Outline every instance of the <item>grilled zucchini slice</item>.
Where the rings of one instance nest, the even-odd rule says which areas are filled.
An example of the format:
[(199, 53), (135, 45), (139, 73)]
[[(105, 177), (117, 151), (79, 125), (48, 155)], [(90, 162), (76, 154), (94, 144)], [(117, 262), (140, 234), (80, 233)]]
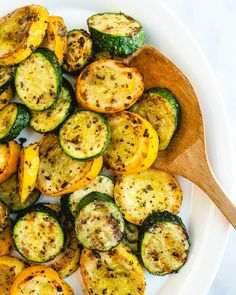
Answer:
[(9, 221), (8, 217), (9, 213), (8, 208), (6, 206), (3, 202), (0, 202), (0, 232), (1, 234), (8, 225), (9, 223)]
[(114, 185), (113, 181), (108, 177), (103, 175), (98, 175), (94, 180), (85, 187), (70, 194), (61, 198), (61, 203), (64, 210), (64, 212), (69, 213), (69, 215), (73, 221), (78, 212), (79, 204), (79, 203), (83, 197), (94, 191), (107, 194), (111, 197), (113, 197)]
[(48, 23), (48, 11), (44, 7), (36, 5), (32, 5), (19, 8), (4, 17), (0, 19), (0, 42), (1, 46), (0, 51), (0, 66), (5, 66), (17, 64), (25, 59), (39, 46), (43, 39), (47, 28)]
[(67, 29), (65, 24), (63, 18), (62, 18), (58, 16), (49, 16), (48, 23), (47, 32), (46, 30), (46, 35), (42, 44), (40, 46), (45, 47), (54, 52), (57, 57), (59, 63), (62, 64), (63, 61), (66, 54), (67, 48)]
[(0, 94), (1, 94), (8, 89), (8, 88), (12, 83), (15, 73), (15, 68), (14, 66), (10, 66), (6, 67), (0, 66)]
[(0, 258), (0, 294), (3, 295), (7, 295), (12, 294), (10, 290), (13, 283), (13, 282), (18, 274), (25, 268), (25, 266), (24, 262), (17, 258), (8, 256), (3, 256), (1, 257)]
[(13, 237), (16, 248), (19, 253), (28, 260), (34, 262), (46, 262), (56, 257), (62, 250), (64, 246), (64, 242), (65, 238), (64, 230), (55, 213), (53, 210), (41, 204), (38, 204), (33, 206), (25, 212), (18, 216), (15, 222), (13, 229)]
[(26, 126), (28, 124), (30, 117), (29, 113), (27, 109), (24, 105), (17, 103), (11, 103), (3, 108), (0, 112), (0, 142), (2, 143), (6, 143), (11, 140), (15, 139)]
[(36, 187), (43, 193), (50, 196), (56, 196), (70, 193), (87, 185), (98, 175), (102, 167), (102, 157), (95, 159), (91, 161), (84, 162), (73, 159), (66, 155), (60, 147), (57, 136), (53, 134), (48, 134), (43, 137), (40, 144), (40, 162)]
[(159, 150), (165, 150), (168, 146), (176, 131), (179, 125), (180, 117), (180, 107), (178, 102), (174, 95), (167, 89), (161, 88), (153, 88), (145, 92), (135, 105), (132, 106), (131, 110), (143, 117), (147, 119), (152, 125), (157, 132), (159, 139)]
[(74, 91), (70, 83), (64, 78), (63, 79), (62, 88), (60, 93), (56, 101), (53, 106), (46, 110), (42, 111), (31, 111), (31, 117), (30, 124), (32, 128), (36, 131), (40, 133), (45, 133), (53, 131), (63, 122), (64, 122), (67, 117), (72, 114), (74, 109), (75, 103), (75, 96)]
[(88, 26), (92, 37), (96, 45), (97, 46), (104, 50), (107, 50), (111, 52), (116, 55), (127, 55), (131, 53), (140, 47), (144, 44), (144, 33), (141, 24), (136, 20), (131, 17), (126, 15), (122, 13), (101, 13), (91, 16), (87, 21)]
[(17, 277), (14, 282), (11, 289), (11, 295), (41, 294), (66, 295), (73, 294), (67, 284), (59, 275), (56, 271), (49, 267), (40, 265), (36, 265), (27, 268), (22, 271)]
[(117, 205), (124, 215), (125, 219), (131, 223), (138, 225), (141, 225), (145, 218), (154, 211), (162, 211), (167, 210), (174, 214), (179, 212), (182, 202), (182, 194), (180, 186), (176, 178), (166, 172), (154, 169), (148, 169), (148, 170), (133, 174), (120, 176), (115, 186), (114, 193), (114, 198)]
[(141, 95), (144, 89), (143, 78), (140, 72), (136, 68), (130, 67), (118, 61), (110, 60), (100, 60), (92, 63), (85, 68), (81, 73), (76, 83), (76, 96), (78, 101), (85, 109), (89, 109), (101, 113), (115, 113), (131, 107)]
[(19, 194), (19, 185), (17, 177), (17, 174), (14, 174), (4, 182), (0, 184), (0, 200), (5, 204), (6, 204), (10, 211), (11, 212), (17, 212), (22, 210), (30, 206), (36, 202), (39, 198), (40, 196), (40, 192), (36, 189), (34, 189), (25, 201), (26, 202), (21, 202)]
[(12, 236), (11, 224), (12, 223), (8, 222), (8, 226), (0, 233), (0, 256), (9, 255), (12, 251), (14, 247), (14, 244)]
[(79, 203), (79, 208), (78, 213), (75, 220), (75, 226), (77, 238), (84, 247), (100, 251), (107, 251), (114, 247), (118, 245), (121, 240), (123, 236), (124, 230), (124, 222), (122, 214), (119, 210), (115, 205), (112, 200), (108, 195), (96, 192), (92, 192), (81, 200)]
[(16, 90), (19, 98), (29, 109), (37, 111), (41, 111), (46, 109), (50, 107), (55, 103), (56, 99), (59, 94), (61, 89), (62, 79), (62, 74), (60, 66), (54, 53), (46, 48), (40, 48), (25, 60), (19, 64), (16, 71), (15, 84)]
[(121, 242), (117, 247), (107, 252), (101, 252), (84, 249), (81, 256), (80, 267), (82, 277), (87, 291), (89, 295), (105, 294), (124, 295), (144, 295), (145, 287), (145, 282), (143, 270), (136, 256)]
[(59, 139), (60, 145), (64, 152), (69, 156), (76, 159), (81, 160), (90, 160), (94, 158), (100, 157), (104, 152), (108, 146), (110, 142), (110, 127), (108, 121), (102, 115), (89, 111), (79, 111), (71, 116), (71, 117), (64, 122), (59, 132)]
[(75, 75), (79, 74), (82, 69), (91, 61), (93, 57), (93, 53), (92, 46), (93, 45), (92, 40), (90, 36), (86, 31), (81, 29), (81, 30), (74, 29), (74, 30), (68, 32), (67, 37), (67, 53), (66, 53), (62, 67), (65, 72), (70, 74)]
[(156, 212), (148, 216), (144, 222), (142, 227), (139, 248), (139, 252), (141, 255), (142, 260), (145, 267), (150, 273), (157, 275), (165, 275), (174, 272), (176, 272), (186, 263), (190, 245), (189, 238), (186, 229), (181, 219), (181, 218), (166, 211), (162, 212)]
[(67, 238), (65, 242), (65, 245), (61, 253), (58, 255), (52, 260), (47, 263), (48, 267), (49, 266), (58, 272), (60, 276), (65, 277), (72, 275), (78, 268), (79, 266), (80, 257), (81, 253), (81, 247), (80, 247), (78, 239), (77, 239), (74, 227), (70, 221), (66, 220), (63, 224), (64, 224), (67, 235)]
[(110, 114), (108, 117), (111, 129), (111, 142), (104, 155), (106, 166), (112, 169), (115, 173), (122, 174), (127, 174), (134, 173), (145, 170), (150, 167), (157, 157), (158, 149), (158, 137), (155, 131), (149, 122), (144, 119), (137, 114), (125, 111), (115, 114)]
[(125, 222), (125, 230), (122, 242), (130, 248), (132, 252), (137, 253), (138, 251), (138, 244), (139, 234), (139, 230), (137, 226), (126, 221)]

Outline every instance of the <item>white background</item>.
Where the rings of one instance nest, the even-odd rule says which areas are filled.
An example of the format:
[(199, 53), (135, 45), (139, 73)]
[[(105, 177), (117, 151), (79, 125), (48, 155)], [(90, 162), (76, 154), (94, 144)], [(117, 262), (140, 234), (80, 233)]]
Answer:
[[(230, 122), (234, 151), (236, 151), (236, 61), (236, 0), (165, 0), (166, 5), (176, 14), (186, 27), (192, 34), (206, 56), (215, 74), (221, 89), (228, 114)], [(236, 231), (231, 229), (228, 245), (220, 268), (208, 295), (236, 295), (236, 277), (235, 273), (236, 265)], [(234, 196), (231, 198), (236, 202), (236, 185), (234, 187)], [(234, 157), (234, 171), (236, 171), (236, 157)], [(207, 80), (206, 85), (207, 88)], [(219, 138), (220, 141), (220, 133)], [(203, 269), (204, 272), (204, 264)]]

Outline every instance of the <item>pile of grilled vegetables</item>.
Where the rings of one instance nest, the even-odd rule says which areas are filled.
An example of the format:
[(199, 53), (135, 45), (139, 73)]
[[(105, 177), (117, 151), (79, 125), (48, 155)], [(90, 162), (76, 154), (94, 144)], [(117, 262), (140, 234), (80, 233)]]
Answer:
[[(63, 19), (58, 16), (49, 16), (47, 9), (41, 6), (32, 5), (17, 9), (0, 20), (0, 254), (0, 294), (74, 294), (73, 290), (63, 279), (74, 273), (79, 267), (87, 293), (97, 295), (106, 294), (127, 295), (144, 294), (145, 288), (143, 265), (150, 273), (162, 276), (179, 270), (186, 262), (190, 245), (189, 238), (181, 218), (177, 216), (182, 202), (182, 193), (178, 181), (171, 174), (151, 168), (159, 152), (166, 149), (178, 128), (180, 117), (180, 107), (172, 91), (158, 87), (144, 90), (142, 73), (121, 61), (144, 44), (144, 34), (141, 24), (131, 17), (121, 13), (99, 13), (88, 18), (89, 33), (82, 29), (74, 29), (68, 32)], [(23, 146), (18, 144), (21, 132), (25, 127), (43, 135), (40, 141)], [(51, 203), (52, 198), (39, 202), (40, 194), (61, 198), (54, 198), (56, 204)], [(68, 80), (76, 79), (75, 89)]]

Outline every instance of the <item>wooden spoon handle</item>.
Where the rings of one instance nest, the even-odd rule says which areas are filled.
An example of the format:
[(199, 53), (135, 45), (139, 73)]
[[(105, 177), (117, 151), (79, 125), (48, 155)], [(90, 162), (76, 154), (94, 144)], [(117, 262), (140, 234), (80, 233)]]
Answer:
[(236, 230), (236, 208), (234, 205), (226, 195), (222, 189), (217, 182), (207, 163), (206, 163), (205, 167), (198, 173), (198, 178), (194, 180), (195, 183), (202, 189), (203, 189), (219, 209), (233, 226)]

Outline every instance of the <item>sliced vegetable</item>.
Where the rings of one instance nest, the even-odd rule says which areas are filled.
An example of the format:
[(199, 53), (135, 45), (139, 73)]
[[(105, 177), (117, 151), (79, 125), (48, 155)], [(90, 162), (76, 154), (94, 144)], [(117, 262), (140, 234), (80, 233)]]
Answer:
[(176, 178), (166, 172), (154, 169), (148, 169), (148, 170), (133, 174), (120, 176), (115, 186), (114, 193), (115, 202), (126, 218), (130, 222), (139, 225), (141, 225), (146, 217), (150, 214), (156, 211), (162, 211), (166, 210), (172, 213), (176, 214), (179, 212), (182, 202), (182, 194), (180, 186)]
[(166, 211), (162, 212), (157, 212), (150, 215), (147, 218), (144, 222), (141, 231), (140, 245), (139, 245), (141, 257), (144, 265), (149, 272), (156, 275), (165, 275), (173, 272), (177, 272), (186, 262), (190, 245), (189, 242), (189, 238), (181, 218)]
[(55, 257), (63, 250), (65, 237), (63, 228), (57, 217), (57, 216), (53, 210), (41, 204), (33, 206), (25, 212), (18, 216), (15, 222), (13, 229), (13, 237), (16, 248), (19, 253), (28, 260), (34, 262), (46, 262), (53, 259)]
[(43, 111), (31, 111), (31, 117), (30, 124), (33, 129), (38, 132), (43, 133), (50, 132), (54, 130), (70, 115), (71, 115), (74, 109), (75, 101), (75, 96), (74, 91), (70, 83), (63, 77), (63, 85), (60, 93), (56, 101), (53, 106)]
[(137, 113), (141, 116), (147, 119), (152, 125), (157, 132), (159, 139), (159, 150), (163, 150), (166, 149), (174, 135), (179, 125), (180, 117), (180, 107), (178, 102), (174, 95), (168, 90), (163, 88), (153, 88), (145, 92), (135, 105), (132, 106), (131, 110)]
[(102, 167), (103, 162), (102, 157), (95, 159), (91, 161), (84, 162), (72, 159), (63, 152), (59, 145), (58, 138), (55, 134), (49, 134), (44, 136), (40, 144), (40, 162), (36, 187), (43, 193), (50, 196), (56, 196), (70, 193), (83, 187), (89, 184), (99, 173)]
[(93, 56), (92, 45), (92, 41), (90, 36), (86, 31), (82, 30), (76, 30), (78, 29), (68, 32), (67, 37), (67, 52), (64, 59), (63, 65), (63, 70), (68, 73), (73, 74), (78, 74), (91, 60)]
[(16, 277), (25, 267), (25, 266), (24, 262), (17, 258), (8, 256), (4, 256), (0, 257), (0, 294), (3, 295), (9, 295), (12, 284)]
[(0, 200), (7, 205), (11, 212), (17, 212), (26, 208), (30, 206), (36, 202), (39, 198), (40, 197), (40, 193), (38, 190), (34, 189), (25, 201), (25, 202), (22, 203), (20, 199), (19, 192), (19, 186), (17, 176), (17, 174), (14, 174), (4, 182), (0, 184)]
[(19, 186), (19, 194), (21, 202), (22, 203), (24, 203), (32, 191), (34, 190), (36, 182), (38, 170), (39, 168), (39, 143), (33, 143), (35, 144), (30, 144), (29, 146), (22, 148), (21, 153), (20, 164), (18, 172)]
[(15, 93), (14, 89), (13, 84), (10, 84), (5, 91), (0, 94), (0, 110), (6, 106), (14, 96), (14, 91)]
[(4, 203), (0, 202), (0, 232), (1, 234), (8, 225), (9, 225), (9, 221), (8, 217), (9, 213), (8, 209)]
[(56, 271), (49, 267), (45, 266), (41, 266), (32, 266), (25, 269), (18, 275), (13, 284), (11, 288), (10, 295), (14, 295), (39, 294), (67, 295), (71, 294), (67, 283), (60, 277)]
[(138, 253), (138, 244), (139, 234), (139, 230), (137, 226), (126, 221), (125, 224), (125, 230), (122, 242), (130, 248), (132, 252), (137, 253)]
[(112, 200), (108, 195), (96, 192), (93, 192), (83, 198), (79, 203), (79, 210), (75, 220), (75, 226), (77, 238), (84, 247), (100, 251), (107, 251), (114, 247), (118, 245), (121, 240), (123, 236), (124, 230), (124, 222), (122, 214), (119, 210), (115, 205)]
[(149, 122), (136, 114), (128, 111), (110, 115), (108, 117), (111, 129), (111, 142), (104, 155), (106, 166), (112, 169), (115, 173), (122, 174), (129, 174), (145, 170), (151, 166), (157, 157), (158, 149), (158, 137), (155, 131)]
[(10, 67), (12, 66), (7, 67), (4, 67), (0, 66), (0, 94), (1, 94), (7, 90), (10, 85), (11, 85), (15, 74), (15, 67)]
[(112, 55), (109, 51), (107, 51), (103, 50), (105, 51), (100, 51), (96, 52), (94, 60), (95, 58), (96, 62), (98, 60), (104, 60), (111, 59), (121, 61), (124, 59), (121, 57)]
[(78, 102), (86, 109), (88, 109), (102, 113), (115, 113), (131, 107), (142, 94), (144, 87), (142, 74), (135, 68), (130, 67), (120, 62), (112, 60), (99, 60), (88, 65), (81, 73), (76, 83), (76, 94)]
[(71, 275), (78, 269), (79, 265), (81, 250), (78, 240), (76, 236), (74, 227), (70, 221), (66, 220), (64, 223), (67, 235), (67, 239), (66, 239), (64, 248), (60, 254), (56, 256), (53, 260), (50, 261), (46, 264), (58, 272), (62, 277), (66, 277)]
[(79, 203), (83, 197), (94, 191), (107, 194), (111, 197), (113, 197), (114, 185), (113, 181), (108, 177), (103, 175), (98, 175), (96, 178), (85, 187), (79, 190), (77, 190), (67, 196), (62, 196), (61, 201), (62, 207), (66, 213), (69, 213), (69, 215), (73, 220), (78, 213)]
[(24, 128), (25, 128), (29, 121), (30, 116), (28, 111), (26, 107), (23, 105), (19, 103), (11, 103), (3, 108), (0, 112), (0, 141), (1, 143), (5, 143), (16, 138)]
[(25, 60), (19, 64), (16, 71), (15, 84), (16, 90), (19, 98), (29, 109), (37, 111), (45, 110), (54, 104), (58, 95), (59, 95), (61, 89), (62, 79), (62, 74), (60, 66), (54, 53), (46, 48), (40, 48)]
[(43, 39), (47, 28), (48, 17), (48, 11), (44, 7), (37, 5), (31, 5), (23, 7), (17, 9), (4, 17), (0, 19), (0, 42), (1, 46), (0, 53), (0, 66), (6, 66), (20, 63), (22, 61), (25, 59), (39, 46)]
[(136, 20), (131, 17), (126, 15), (122, 13), (100, 13), (89, 17), (87, 21), (88, 25), (91, 35), (94, 40), (96, 45), (102, 49), (110, 51), (116, 55), (126, 55), (131, 53), (140, 47), (144, 44), (144, 33), (141, 24)]
[(84, 249), (82, 252), (80, 264), (80, 268), (84, 284), (89, 295), (104, 294), (118, 294), (127, 295), (131, 294), (140, 295), (144, 295), (145, 287), (145, 282), (143, 270), (136, 256), (130, 252), (129, 248), (122, 243), (120, 243), (117, 247), (107, 252), (101, 252)]
[(101, 156), (107, 148), (110, 142), (110, 127), (108, 122), (102, 115), (89, 111), (79, 111), (71, 116), (62, 126), (59, 133), (59, 139), (60, 145), (65, 153), (69, 156), (76, 159), (81, 160), (90, 160)]
[(45, 47), (54, 52), (57, 57), (59, 63), (62, 64), (65, 54), (66, 56), (67, 46), (67, 30), (66, 26), (62, 17), (58, 16), (49, 16), (48, 23), (47, 32), (46, 30), (46, 35), (43, 42), (42, 47)]
[[(11, 224), (12, 223), (8, 222), (8, 226), (0, 233), (0, 256), (2, 256), (7, 255), (11, 253), (14, 247), (14, 245), (12, 235)], [(0, 289), (1, 291), (1, 286)], [(0, 294), (2, 294), (1, 292)]]

